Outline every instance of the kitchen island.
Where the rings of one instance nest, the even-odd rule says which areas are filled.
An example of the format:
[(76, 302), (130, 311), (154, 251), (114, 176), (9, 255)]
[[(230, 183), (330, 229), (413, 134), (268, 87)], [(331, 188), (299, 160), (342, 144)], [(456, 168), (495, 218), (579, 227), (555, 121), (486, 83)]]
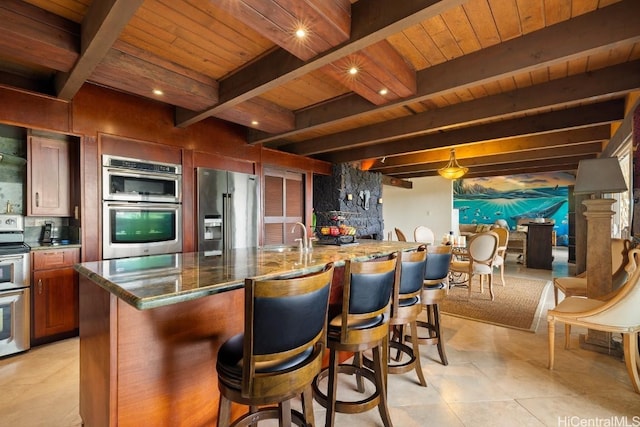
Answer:
[[(289, 248), (255, 248), (229, 251), (220, 256), (207, 256), (201, 252), (88, 262), (76, 265), (80, 279), (80, 414), (86, 426), (173, 425), (203, 426), (216, 424), (218, 398), (217, 378), (215, 366), (218, 347), (231, 336), (243, 331), (244, 279), (248, 277), (266, 278), (304, 273), (332, 261), (339, 267), (348, 259), (365, 260), (399, 251), (415, 249), (419, 243), (406, 242), (362, 241), (358, 245), (340, 246), (317, 246), (308, 253)], [(332, 289), (334, 299), (340, 290)]]

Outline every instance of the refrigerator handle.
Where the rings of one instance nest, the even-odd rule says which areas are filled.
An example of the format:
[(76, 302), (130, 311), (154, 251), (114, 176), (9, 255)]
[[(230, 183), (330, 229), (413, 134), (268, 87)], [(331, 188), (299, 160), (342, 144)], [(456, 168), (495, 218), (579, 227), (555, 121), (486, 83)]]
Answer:
[(231, 201), (232, 193), (224, 193), (223, 197), (225, 221), (225, 226), (224, 235), (225, 241), (223, 245), (224, 249), (232, 249), (232, 223), (234, 219), (232, 217), (232, 205)]

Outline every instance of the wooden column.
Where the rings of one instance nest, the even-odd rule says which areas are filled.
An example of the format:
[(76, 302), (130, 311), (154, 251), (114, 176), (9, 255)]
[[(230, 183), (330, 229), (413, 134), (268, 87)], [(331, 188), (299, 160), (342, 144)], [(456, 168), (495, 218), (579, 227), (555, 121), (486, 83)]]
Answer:
[[(611, 242), (611, 228), (613, 211), (611, 207), (615, 199), (587, 199), (582, 202), (586, 209), (585, 215), (587, 222), (587, 257), (586, 261), (587, 281), (587, 297), (596, 298), (607, 294), (612, 291)], [(585, 348), (597, 351), (601, 349), (606, 353), (611, 349), (611, 333), (596, 331), (590, 329), (581, 344)]]

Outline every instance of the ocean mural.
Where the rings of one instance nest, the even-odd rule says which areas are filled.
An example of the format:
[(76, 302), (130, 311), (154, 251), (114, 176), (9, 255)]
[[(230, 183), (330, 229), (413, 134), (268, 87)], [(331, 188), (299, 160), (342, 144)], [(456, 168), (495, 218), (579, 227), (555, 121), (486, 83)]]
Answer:
[(459, 179), (454, 182), (454, 207), (459, 213), (459, 224), (492, 224), (499, 219), (505, 220), (511, 230), (516, 230), (518, 219), (525, 218), (543, 218), (555, 220), (556, 245), (568, 245), (568, 186), (575, 184), (575, 177), (567, 173), (550, 173), (548, 174), (528, 174), (494, 177)]

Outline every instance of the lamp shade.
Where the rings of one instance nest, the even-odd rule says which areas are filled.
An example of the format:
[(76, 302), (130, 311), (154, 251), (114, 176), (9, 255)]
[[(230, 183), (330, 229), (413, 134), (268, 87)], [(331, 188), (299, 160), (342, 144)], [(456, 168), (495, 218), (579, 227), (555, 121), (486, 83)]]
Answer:
[(627, 191), (627, 185), (624, 179), (619, 162), (617, 157), (605, 157), (596, 159), (582, 160), (579, 162), (577, 175), (574, 190), (574, 194), (596, 194), (596, 198), (600, 198), (602, 193), (618, 193)]

